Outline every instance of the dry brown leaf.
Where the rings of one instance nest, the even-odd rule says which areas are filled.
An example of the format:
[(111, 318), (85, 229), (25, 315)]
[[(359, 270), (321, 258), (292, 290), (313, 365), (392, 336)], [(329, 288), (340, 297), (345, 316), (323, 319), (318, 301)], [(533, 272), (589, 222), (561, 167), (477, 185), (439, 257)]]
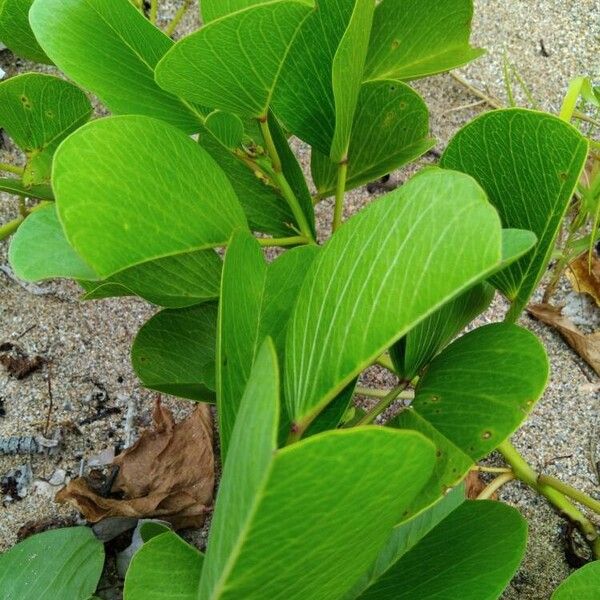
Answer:
[(580, 293), (585, 293), (591, 296), (599, 307), (600, 305), (600, 260), (595, 252), (592, 253), (591, 269), (590, 267), (589, 254), (586, 252), (570, 263), (567, 275), (574, 289)]
[(175, 528), (198, 527), (203, 523), (212, 503), (214, 487), (214, 457), (212, 443), (212, 420), (208, 405), (201, 404), (183, 421), (175, 425), (171, 411), (157, 401), (154, 412), (154, 428), (143, 433), (135, 445), (116, 457), (112, 464), (120, 468), (111, 491), (120, 498), (103, 497), (92, 490), (84, 478), (75, 479), (56, 495), (57, 502), (68, 502), (76, 506), (88, 521), (95, 523), (105, 518), (120, 516), (141, 518), (159, 517), (171, 523)]
[[(465, 479), (465, 497), (468, 499), (477, 499), (480, 493), (486, 488), (486, 484), (483, 480), (480, 473), (478, 471), (472, 470), (467, 475)], [(497, 495), (495, 492), (492, 496), (492, 499), (497, 499)]]
[(600, 332), (591, 334), (585, 334), (578, 329), (570, 320), (562, 315), (559, 309), (548, 304), (536, 304), (529, 307), (528, 312), (539, 320), (555, 328), (563, 337), (567, 342), (594, 370), (600, 376)]

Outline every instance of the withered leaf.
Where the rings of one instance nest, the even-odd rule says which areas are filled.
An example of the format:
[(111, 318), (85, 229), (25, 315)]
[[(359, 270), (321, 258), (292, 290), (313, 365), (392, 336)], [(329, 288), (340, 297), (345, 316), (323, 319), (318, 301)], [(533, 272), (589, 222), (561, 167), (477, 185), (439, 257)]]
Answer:
[(23, 379), (32, 373), (40, 369), (46, 362), (44, 358), (37, 355), (33, 356), (29, 356), (17, 345), (7, 342), (0, 345), (0, 362), (6, 369), (9, 374), (19, 380)]
[(560, 309), (548, 304), (536, 304), (529, 307), (528, 312), (537, 319), (556, 329), (573, 349), (591, 366), (598, 375), (600, 375), (600, 332), (589, 334), (585, 334), (578, 329), (570, 320), (562, 315)]
[[(480, 473), (474, 470), (470, 470), (465, 479), (465, 497), (468, 499), (475, 499), (486, 489), (486, 484), (483, 480)], [(498, 494), (494, 493), (491, 498), (493, 499), (497, 499), (497, 495)]]
[(209, 406), (200, 403), (186, 419), (176, 424), (170, 411), (157, 400), (153, 416), (154, 428), (144, 432), (135, 445), (116, 457), (112, 464), (119, 467), (119, 472), (113, 484), (111, 497), (103, 497), (92, 490), (84, 478), (75, 479), (56, 495), (57, 502), (68, 502), (74, 505), (88, 521), (95, 523), (105, 518), (118, 516), (139, 518), (158, 517), (171, 523), (176, 529), (201, 526), (211, 508), (214, 486), (214, 457), (212, 443), (212, 421)]
[(599, 307), (600, 305), (600, 259), (596, 253), (592, 251), (592, 259), (590, 264), (589, 254), (586, 252), (570, 263), (567, 275), (574, 289), (580, 293), (585, 293), (591, 296)]

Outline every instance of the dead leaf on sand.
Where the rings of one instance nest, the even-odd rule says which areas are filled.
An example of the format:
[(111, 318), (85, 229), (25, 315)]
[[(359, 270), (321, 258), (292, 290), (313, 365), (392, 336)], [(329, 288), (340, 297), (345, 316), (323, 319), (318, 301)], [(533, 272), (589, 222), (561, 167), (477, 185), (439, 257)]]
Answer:
[(184, 420), (176, 425), (170, 411), (157, 400), (153, 416), (154, 426), (152, 430), (145, 431), (134, 445), (116, 457), (112, 464), (119, 467), (118, 474), (112, 486), (111, 497), (103, 497), (92, 490), (84, 478), (74, 479), (55, 496), (58, 502), (67, 502), (77, 507), (88, 521), (95, 523), (105, 518), (118, 516), (142, 518), (159, 517), (169, 522), (177, 529), (201, 526), (211, 508), (214, 486), (214, 457), (212, 443), (212, 420), (209, 405), (201, 404)]
[(46, 362), (44, 358), (38, 355), (32, 356), (27, 355), (20, 347), (9, 342), (0, 344), (0, 362), (6, 369), (9, 374), (19, 380), (25, 379), (27, 376), (40, 369)]
[(589, 294), (592, 297), (597, 305), (600, 306), (600, 259), (594, 251), (592, 255), (591, 265), (589, 259), (589, 254), (586, 252), (570, 263), (567, 275), (576, 292)]
[[(465, 479), (465, 497), (468, 499), (475, 499), (486, 489), (486, 484), (483, 480), (480, 473), (474, 470), (470, 470)], [(497, 499), (497, 495), (498, 494), (494, 493), (491, 498), (493, 499)]]
[(591, 366), (598, 375), (600, 375), (600, 332), (589, 334), (585, 334), (578, 329), (570, 320), (562, 315), (560, 309), (548, 304), (536, 304), (529, 307), (528, 312), (537, 319), (556, 329), (573, 349)]

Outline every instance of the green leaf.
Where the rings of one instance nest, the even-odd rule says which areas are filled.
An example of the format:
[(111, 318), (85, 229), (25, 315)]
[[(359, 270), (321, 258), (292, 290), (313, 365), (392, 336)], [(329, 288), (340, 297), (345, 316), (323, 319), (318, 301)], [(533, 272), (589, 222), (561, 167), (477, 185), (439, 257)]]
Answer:
[(246, 226), (246, 219), (232, 187), (222, 170), (202, 148), (181, 131), (163, 122), (143, 116), (120, 116), (94, 121), (81, 128), (61, 144), (54, 161), (53, 186), (56, 195), (59, 216), (71, 245), (102, 278), (147, 261), (226, 244), (235, 228)]
[(465, 485), (461, 484), (450, 491), (427, 510), (412, 518), (401, 523), (394, 528), (390, 536), (378, 555), (376, 560), (365, 574), (355, 585), (345, 600), (355, 599), (364, 591), (372, 585), (390, 569), (394, 567), (396, 562), (466, 500), (465, 491)]
[(85, 123), (92, 113), (92, 107), (84, 92), (72, 84), (57, 77), (38, 73), (30, 73), (13, 77), (0, 84), (0, 125), (26, 154), (28, 161), (23, 178), (24, 186), (49, 182), (52, 156), (60, 142), (70, 133)]
[(419, 372), (437, 354), (476, 317), (486, 310), (490, 304), (495, 292), (494, 288), (486, 283), (480, 283), (445, 305), (410, 331), (407, 335), (394, 344), (390, 350), (390, 357), (399, 376), (404, 380), (411, 381)]
[(119, 114), (137, 114), (151, 116), (161, 119), (190, 133), (197, 132), (204, 117), (200, 110), (187, 104), (160, 88), (154, 80), (154, 70), (159, 60), (173, 45), (173, 41), (151, 24), (133, 5), (129, 0), (35, 0), (30, 13), (31, 26), (42, 47), (58, 67), (75, 82), (97, 95), (112, 112)]
[(32, 536), (0, 555), (0, 595), (3, 599), (36, 600), (43, 598), (69, 598), (69, 600), (87, 600), (95, 591), (102, 572), (104, 561), (104, 549), (102, 544), (94, 535), (91, 529), (84, 527), (75, 527), (48, 531)]
[[(240, 11), (257, 5), (266, 4), (270, 4), (274, 0), (201, 0), (201, 7), (202, 19), (205, 24), (218, 18), (224, 17), (232, 13)], [(312, 7), (314, 6), (314, 0), (299, 0)]]
[(414, 514), (434, 501), (450, 487), (460, 481), (472, 464), (484, 457), (514, 432), (526, 417), (543, 392), (548, 378), (548, 360), (542, 344), (532, 333), (513, 324), (497, 323), (478, 328), (466, 334), (451, 344), (433, 360), (419, 382), (414, 400), (409, 408), (403, 411), (390, 424), (394, 427), (417, 430), (433, 440), (438, 448), (436, 469), (430, 483), (424, 489), (409, 513)]
[(481, 189), (472, 179), (461, 174), (432, 169), (421, 173), (399, 189), (378, 200), (347, 222), (326, 245), (311, 267), (300, 291), (288, 333), (286, 345), (286, 400), (290, 414), (300, 426), (305, 426), (354, 378), (398, 339), (444, 304), (482, 279), (497, 266), (501, 258), (501, 231), (498, 216)]
[(172, 532), (167, 532), (154, 537), (147, 542), (135, 553), (126, 574), (124, 590), (124, 600), (196, 600), (200, 575), (204, 558), (199, 551)]
[(199, 136), (199, 143), (221, 167), (227, 176), (237, 195), (248, 220), (249, 226), (253, 230), (284, 237), (297, 234), (291, 225), (295, 220), (285, 200), (276, 188), (266, 184), (257, 177), (252, 170), (233, 154), (207, 129), (202, 129)]
[(440, 73), (463, 65), (481, 56), (486, 51), (469, 46), (473, 5), (472, 0), (382, 0), (376, 8), (368, 55), (365, 70), (365, 80), (392, 78), (406, 80), (416, 79)]
[(515, 573), (524, 555), (527, 537), (527, 524), (516, 509), (494, 501), (467, 501), (453, 511), (438, 525), (390, 567), (371, 587), (358, 596), (356, 600), (430, 600), (442, 598), (460, 598), (466, 600), (494, 600), (499, 597)]
[(12, 238), (9, 250), (9, 261), (16, 275), (21, 279), (28, 281), (36, 281), (53, 278), (95, 278), (96, 274), (80, 257), (70, 245), (66, 239), (56, 213), (56, 208), (54, 204), (50, 204), (35, 211), (26, 218)]
[(600, 587), (600, 562), (594, 561), (573, 572), (568, 578), (561, 583), (552, 596), (552, 600), (597, 600)]
[(215, 350), (218, 308), (216, 303), (207, 303), (183, 309), (161, 311), (144, 324), (138, 333), (133, 344), (131, 358), (135, 372), (146, 387), (165, 393), (198, 401), (211, 402), (215, 401)]
[(375, 4), (372, 0), (355, 0), (352, 15), (334, 57), (332, 68), (332, 81), (335, 110), (335, 129), (329, 156), (334, 163), (339, 163), (348, 159), (348, 154), (354, 117), (360, 93), (364, 67), (368, 49)]
[(162, 258), (144, 263), (125, 270), (102, 281), (80, 281), (86, 292), (84, 300), (94, 300), (112, 297), (137, 295), (152, 303), (165, 308), (183, 308), (219, 298), (222, 262), (218, 255), (212, 250), (202, 250)]
[(277, 1), (268, 4), (253, 6), (212, 22), (180, 41), (165, 55), (156, 67), (156, 80), (161, 87), (181, 97), (194, 102), (249, 117), (266, 118), (272, 94), (289, 47), (299, 27), (310, 12), (310, 8), (301, 2)]
[[(417, 158), (431, 148), (435, 141), (429, 137), (429, 117), (427, 107), (419, 95), (407, 85), (397, 80), (388, 80), (364, 83), (361, 88), (353, 124), (348, 155), (348, 173), (346, 189), (349, 190), (375, 180)], [(317, 150), (313, 150), (311, 166), (313, 179), (321, 197), (326, 197), (334, 193), (337, 180), (337, 167), (329, 158)]]
[(249, 232), (239, 231), (234, 235), (227, 249), (223, 271), (219, 320), (217, 351), (217, 400), (222, 457), (226, 456), (243, 393), (250, 375), (250, 371), (264, 339), (269, 336), (273, 339), (278, 352), (282, 355), (287, 325), (294, 301), (304, 277), (317, 252), (317, 247), (303, 247), (288, 251), (268, 266), (258, 243)]
[(226, 147), (230, 149), (234, 149), (240, 145), (244, 136), (244, 125), (241, 119), (236, 115), (222, 111), (216, 110), (207, 117), (205, 124), (206, 128)]
[(51, 64), (50, 59), (46, 55), (38, 43), (34, 35), (29, 22), (29, 10), (34, 0), (0, 0), (0, 40), (16, 55), (34, 62)]
[(0, 178), (0, 191), (23, 197), (29, 197), (44, 200), (54, 200), (54, 196), (51, 187), (48, 185), (41, 185), (25, 186), (22, 182), (17, 179), (9, 178)]
[[(215, 510), (199, 592), (199, 597), (217, 600), (302, 600), (309, 598), (332, 600), (339, 598), (351, 587), (359, 569), (373, 560), (406, 505), (419, 489), (429, 473), (434, 459), (430, 443), (421, 436), (377, 427), (366, 427), (321, 434), (279, 450), (276, 444), (279, 385), (276, 352), (268, 339), (259, 352), (243, 398), (231, 441)], [(377, 519), (365, 519), (363, 515), (377, 513)]]
[(485, 189), (492, 204), (497, 208), (505, 227), (531, 230), (537, 235), (538, 242), (534, 250), (495, 277), (494, 283), (512, 303), (508, 319), (516, 319), (526, 305), (544, 273), (551, 257), (560, 227), (586, 159), (589, 144), (576, 129), (554, 116), (523, 109), (505, 109), (484, 114), (461, 129), (451, 141), (442, 158), (441, 165), (446, 168), (460, 170), (472, 175)]
[[(353, 107), (359, 92), (364, 55), (360, 55), (364, 39), (369, 33), (369, 15), (373, 9), (373, 3), (368, 0), (330, 0), (320, 3), (304, 22), (292, 44), (282, 68), (278, 84), (273, 95), (273, 110), (288, 130), (327, 156), (334, 150), (333, 159), (339, 161), (337, 154), (344, 141), (348, 143), (349, 125), (352, 121)], [(352, 63), (345, 83), (343, 68)], [(334, 134), (338, 136), (336, 148), (332, 149)]]

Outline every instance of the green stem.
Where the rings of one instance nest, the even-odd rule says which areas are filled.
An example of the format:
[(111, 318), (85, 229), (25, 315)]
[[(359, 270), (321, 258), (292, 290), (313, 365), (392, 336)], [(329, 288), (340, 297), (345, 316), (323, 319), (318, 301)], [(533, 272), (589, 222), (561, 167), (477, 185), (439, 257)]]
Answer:
[[(355, 389), (355, 394), (367, 397), (378, 398), (383, 398), (387, 396), (390, 392), (390, 390), (380, 390), (357, 386)], [(397, 395), (399, 398), (408, 399), (414, 399), (414, 391), (404, 391)]]
[(24, 169), (20, 167), (6, 163), (1, 163), (0, 161), (0, 170), (3, 171), (8, 172), (22, 176), (24, 172)]
[(347, 159), (341, 162), (338, 166), (338, 171), (337, 184), (335, 198), (335, 202), (333, 222), (332, 230), (334, 232), (341, 226), (343, 217), (344, 199), (348, 168)]
[(399, 385), (394, 388), (388, 393), (370, 410), (356, 423), (357, 426), (371, 424), (375, 419), (375, 418), (385, 411), (408, 386), (410, 382), (406, 381), (402, 381)]
[(511, 76), (509, 69), (509, 63), (506, 52), (503, 57), (503, 75), (504, 81), (509, 107), (515, 107), (516, 105), (512, 87)]
[(23, 222), (25, 218), (22, 216), (9, 222), (1, 226), (0, 227), (0, 240), (4, 240), (11, 235), (16, 232), (19, 227)]
[(508, 440), (498, 446), (497, 450), (503, 455), (507, 463), (511, 465), (515, 477), (525, 483), (545, 497), (558, 511), (578, 527), (590, 544), (595, 558), (600, 558), (600, 538), (595, 527), (576, 506), (571, 503), (563, 494), (554, 488), (538, 481), (538, 475)]
[(151, 23), (155, 24), (157, 23), (158, 11), (158, 0), (151, 0), (151, 3), (149, 19), (150, 19)]
[(600, 515), (600, 501), (592, 498), (583, 492), (567, 484), (552, 476), (542, 474), (538, 476), (538, 483), (542, 485), (546, 485), (555, 489), (579, 503), (589, 508)]
[(279, 238), (257, 238), (257, 240), (262, 247), (281, 247), (301, 245), (305, 245), (309, 243), (309, 241), (306, 237), (302, 236), (291, 236), (293, 237)]
[(279, 187), (294, 216), (302, 234), (311, 243), (316, 243), (306, 217), (300, 205), (283, 172), (282, 163), (273, 140), (268, 122), (268, 117), (258, 119), (265, 146), (272, 164), (273, 172), (272, 176)]
[(501, 474), (492, 480), (490, 484), (487, 485), (477, 497), (477, 500), (482, 500), (491, 498), (502, 486), (511, 481), (515, 479), (515, 475), (510, 471)]
[(191, 0), (184, 0), (183, 4), (178, 10), (171, 21), (165, 29), (165, 34), (170, 37), (174, 32), (181, 21), (185, 15), (191, 4)]

